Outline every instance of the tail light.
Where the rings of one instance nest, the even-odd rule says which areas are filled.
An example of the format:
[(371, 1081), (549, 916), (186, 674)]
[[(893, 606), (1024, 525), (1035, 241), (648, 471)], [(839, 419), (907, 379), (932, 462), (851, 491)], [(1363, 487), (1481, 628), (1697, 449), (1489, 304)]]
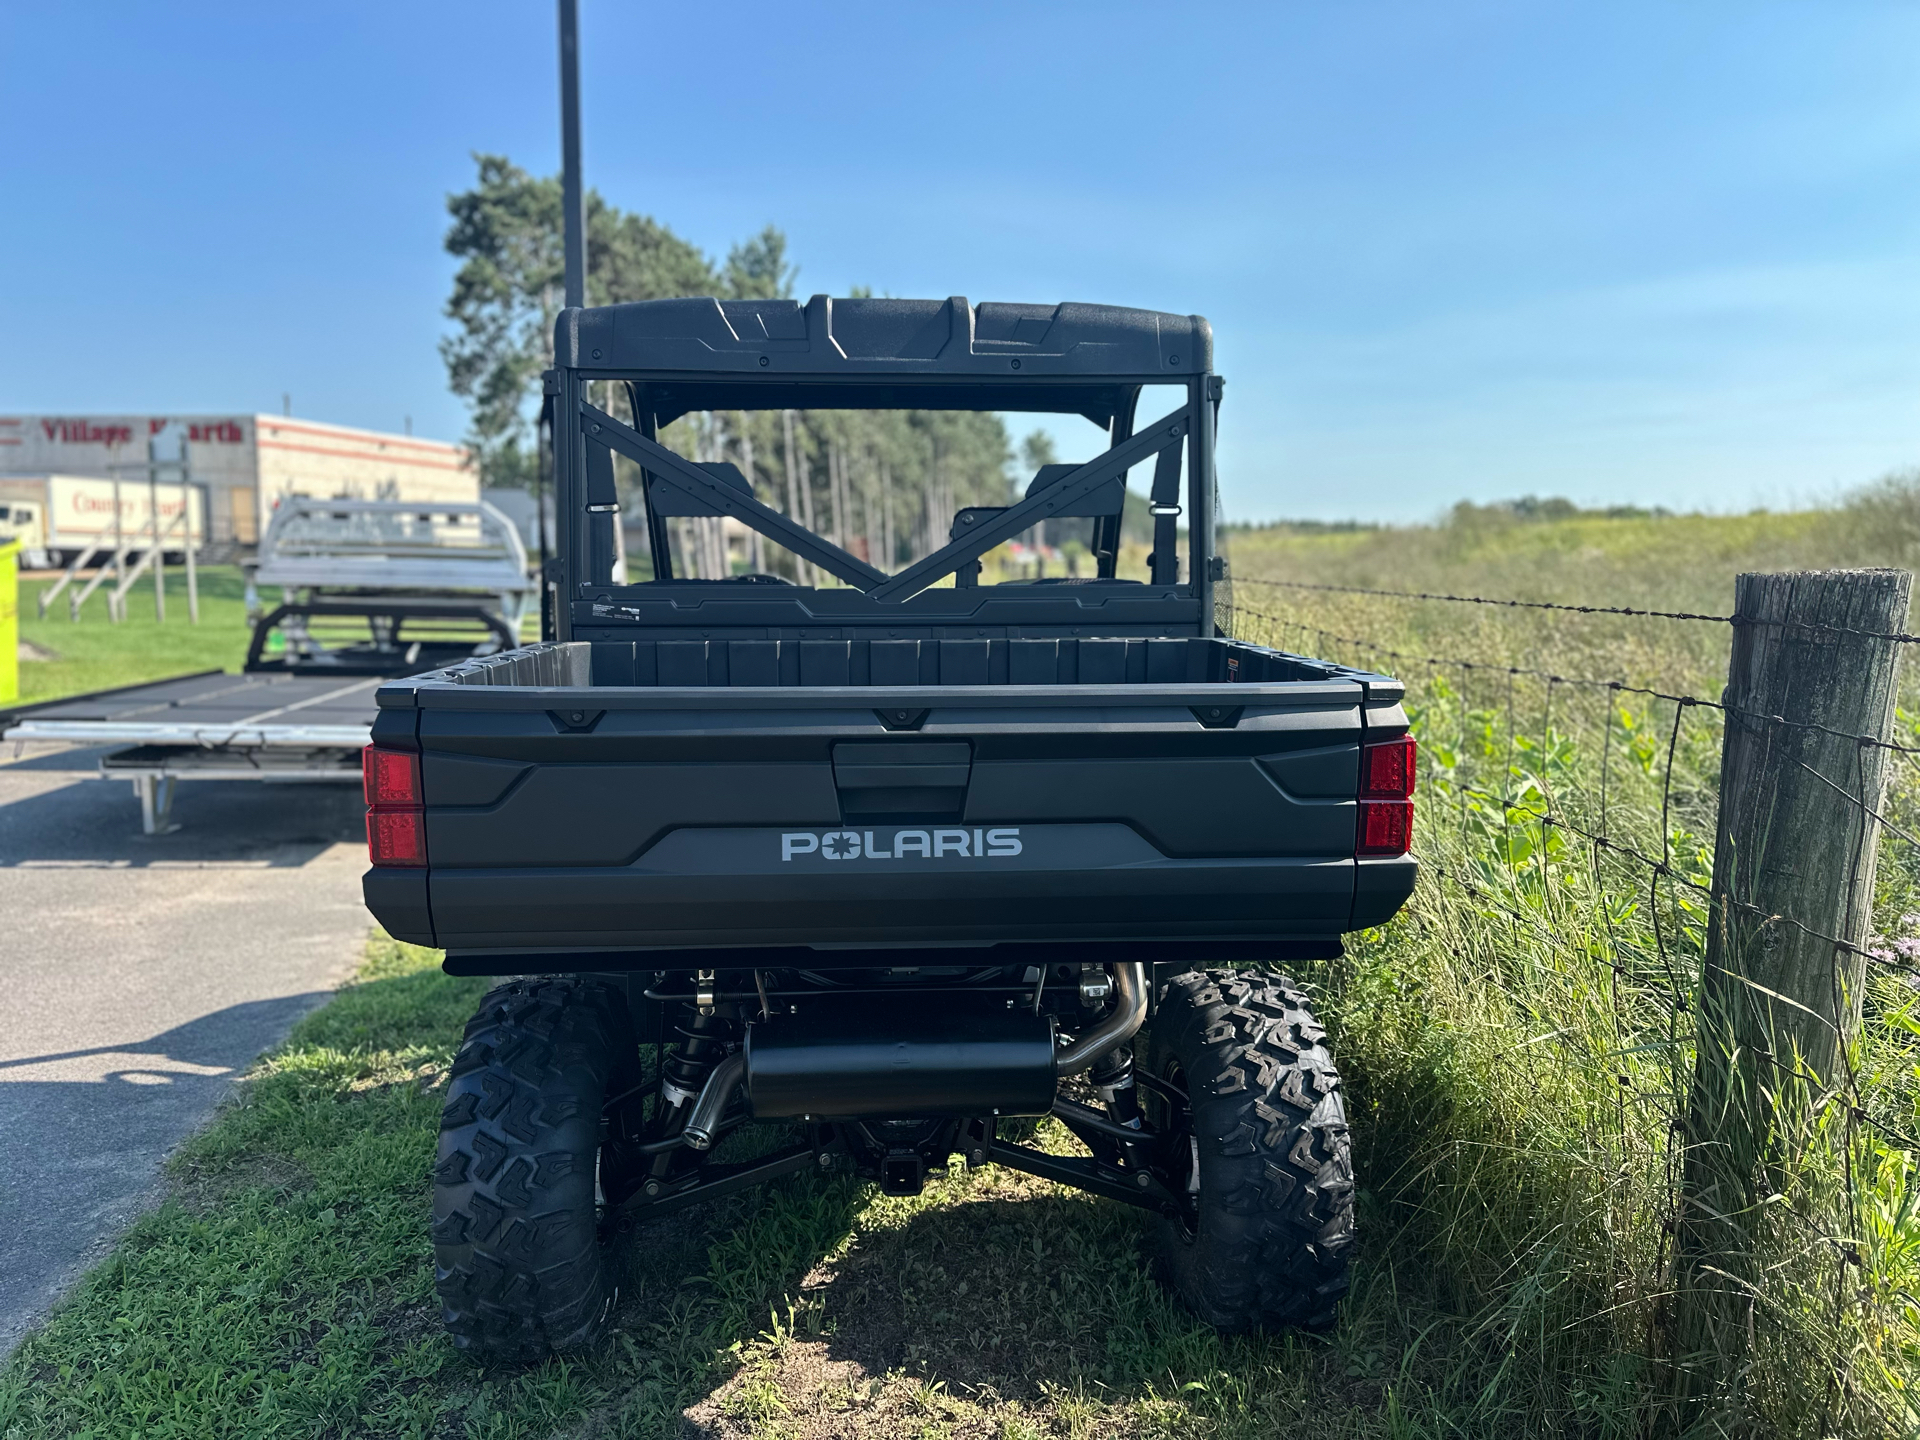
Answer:
[(367, 834), (370, 862), (377, 866), (423, 866), (427, 864), (422, 793), (418, 756), (409, 752), (368, 745), (363, 753), (363, 786), (367, 806)]
[(1361, 753), (1358, 830), (1355, 849), (1360, 856), (1399, 856), (1410, 850), (1413, 827), (1413, 806), (1411, 798), (1416, 781), (1416, 746), (1412, 737), (1404, 736), (1394, 740), (1363, 746)]

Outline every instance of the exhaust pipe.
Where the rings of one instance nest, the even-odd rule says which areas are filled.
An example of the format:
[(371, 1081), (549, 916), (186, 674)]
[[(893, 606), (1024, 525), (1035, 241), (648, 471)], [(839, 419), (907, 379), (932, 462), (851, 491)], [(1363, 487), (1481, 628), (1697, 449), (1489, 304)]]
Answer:
[(1060, 1075), (1076, 1074), (1089, 1068), (1104, 1054), (1133, 1037), (1141, 1028), (1146, 1017), (1148, 994), (1145, 961), (1117, 963), (1114, 967), (1116, 997), (1113, 1013), (1070, 1043), (1060, 1047), (1055, 1054), (1055, 1070)]
[[(1054, 1047), (1048, 1064), (1046, 1021), (1005, 1016), (978, 1037), (950, 1035), (951, 1016), (938, 1021), (923, 1035), (875, 1040), (870, 1022), (863, 1019), (845, 1036), (834, 1025), (775, 1040), (790, 1025), (780, 1021), (749, 1027), (748, 1045), (721, 1060), (703, 1084), (681, 1136), (696, 1151), (711, 1148), (735, 1093), (748, 1081), (757, 1118), (858, 1114), (964, 1114), (989, 1105), (999, 1114), (1043, 1114), (1052, 1101), (1054, 1078), (1082, 1072), (1140, 1031), (1146, 1017), (1148, 993), (1145, 962), (1116, 963), (1114, 1012), (1070, 1043)], [(749, 1056), (760, 1051), (749, 1082)]]

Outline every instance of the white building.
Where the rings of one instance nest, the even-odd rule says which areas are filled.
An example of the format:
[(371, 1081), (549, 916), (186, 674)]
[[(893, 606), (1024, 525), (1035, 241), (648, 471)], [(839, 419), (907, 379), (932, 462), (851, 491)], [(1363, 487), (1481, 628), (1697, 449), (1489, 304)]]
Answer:
[[(256, 543), (278, 501), (288, 495), (339, 498), (474, 502), (479, 498), (479, 475), (467, 450), (459, 445), (280, 416), (256, 414), (174, 416), (148, 415), (0, 415), (0, 475), (91, 476), (146, 480), (149, 458), (157, 450), (167, 459), (185, 450), (191, 481), (205, 488), (209, 537), (214, 542)], [(163, 478), (178, 478), (171, 468)]]

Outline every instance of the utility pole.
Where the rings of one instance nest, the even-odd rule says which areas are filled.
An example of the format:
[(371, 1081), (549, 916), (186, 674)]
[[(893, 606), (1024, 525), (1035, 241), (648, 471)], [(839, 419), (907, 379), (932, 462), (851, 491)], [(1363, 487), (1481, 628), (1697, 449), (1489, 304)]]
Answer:
[(577, 0), (559, 0), (559, 24), (562, 116), (564, 251), (565, 259), (564, 298), (566, 307), (584, 306), (586, 274), (584, 203), (581, 170)]
[(200, 619), (197, 586), (196, 542), (193, 530), (193, 502), (197, 496), (201, 501), (201, 539), (207, 538), (210, 528), (210, 509), (207, 486), (193, 480), (189, 440), (184, 435), (179, 438), (180, 467), (179, 472), (183, 503), (183, 555), (188, 598), (189, 622), (197, 626)]
[(150, 558), (154, 577), (156, 614), (157, 621), (164, 623), (166, 616), (165, 605), (164, 556), (162, 533), (160, 523), (160, 504), (158, 488), (157, 467), (150, 459), (148, 470), (149, 500), (149, 535), (152, 552)]

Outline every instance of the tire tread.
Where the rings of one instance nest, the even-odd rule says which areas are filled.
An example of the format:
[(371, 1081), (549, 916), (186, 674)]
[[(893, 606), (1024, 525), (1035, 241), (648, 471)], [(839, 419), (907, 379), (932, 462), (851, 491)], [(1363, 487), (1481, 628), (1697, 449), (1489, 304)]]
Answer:
[(1348, 1262), (1355, 1236), (1351, 1148), (1336, 1068), (1305, 994), (1283, 976), (1248, 970), (1212, 969), (1176, 975), (1168, 985), (1153, 1026), (1151, 1059), (1157, 1075), (1173, 1059), (1185, 1072), (1201, 1156), (1200, 1215), (1191, 1236), (1177, 1221), (1160, 1221), (1157, 1235), (1162, 1275), (1196, 1314), (1223, 1331), (1291, 1327), (1314, 1331), (1330, 1329), (1349, 1285)]
[(446, 1327), (458, 1349), (486, 1362), (520, 1362), (583, 1347), (597, 1339), (611, 1313), (616, 1293), (597, 1221), (594, 1185), (602, 1100), (637, 1064), (623, 995), (606, 981), (585, 977), (545, 977), (508, 982), (487, 994), (452, 1065), (433, 1180), (433, 1229), (436, 1285)]

